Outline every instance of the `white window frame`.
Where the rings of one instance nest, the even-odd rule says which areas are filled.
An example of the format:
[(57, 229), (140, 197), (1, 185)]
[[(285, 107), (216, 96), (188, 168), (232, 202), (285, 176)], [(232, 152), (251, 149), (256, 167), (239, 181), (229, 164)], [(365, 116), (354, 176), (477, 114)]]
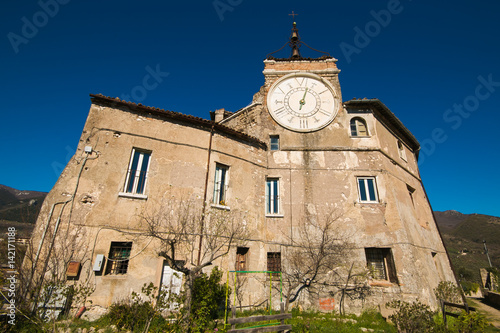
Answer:
[[(356, 180), (358, 189), (359, 203), (379, 203), (378, 191), (377, 186), (376, 177), (370, 176), (363, 176), (361, 177), (356, 177)], [(373, 198), (370, 192), (370, 188), (369, 184), (371, 181), (373, 188)], [(363, 193), (365, 198), (363, 200)]]
[(281, 216), (280, 183), (280, 178), (276, 177), (267, 177), (265, 187), (265, 205), (266, 215), (271, 216)]
[[(148, 179), (149, 170), (151, 163), (151, 158), (152, 152), (144, 149), (133, 148), (132, 151), (127, 171), (123, 192), (120, 192), (119, 195), (122, 196), (136, 198), (147, 198), (146, 192)], [(138, 189), (141, 178), (141, 173), (144, 173), (142, 191), (138, 193)], [(135, 170), (132, 169), (134, 163), (134, 159), (137, 153), (138, 155), (137, 165)], [(145, 168), (147, 170), (142, 170), (144, 166), (143, 164), (145, 156), (148, 156), (147, 166), (146, 164)], [(133, 177), (133, 180), (130, 178)]]
[(218, 163), (216, 163), (214, 181), (213, 205), (220, 206), (227, 206), (228, 193), (229, 175), (229, 166)]

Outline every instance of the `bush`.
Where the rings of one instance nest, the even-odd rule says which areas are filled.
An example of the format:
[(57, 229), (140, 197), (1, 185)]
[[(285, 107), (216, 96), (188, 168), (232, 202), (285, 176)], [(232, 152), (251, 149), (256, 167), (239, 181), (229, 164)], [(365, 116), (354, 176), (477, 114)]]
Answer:
[[(191, 312), (192, 319), (195, 326), (195, 331), (198, 330), (204, 332), (211, 322), (219, 318), (223, 318), (225, 310), (226, 290), (226, 285), (220, 283), (222, 278), (223, 273), (216, 267), (214, 267), (210, 275), (203, 273), (194, 280), (193, 297)], [(214, 329), (216, 325), (214, 322)]]
[(160, 310), (155, 305), (156, 293), (158, 289), (151, 282), (149, 285), (145, 284), (142, 288), (142, 293), (145, 299), (137, 293), (133, 292), (131, 298), (111, 305), (108, 312), (103, 320), (109, 325), (115, 325), (122, 330), (129, 330), (133, 332), (142, 332), (146, 330), (149, 332), (162, 332), (172, 328), (168, 321), (163, 318), (160, 314)]
[(478, 283), (467, 281), (461, 281), (461, 286), (465, 294), (470, 296), (471, 295), (479, 290), (479, 286), (480, 287)]
[(462, 303), (462, 295), (460, 289), (455, 283), (448, 281), (441, 281), (438, 286), (438, 287), (434, 289), (434, 293), (437, 300), (443, 299), (445, 301), (453, 303)]
[(463, 333), (476, 332), (484, 332), (485, 327), (487, 326), (487, 322), (484, 316), (477, 312), (473, 312), (467, 313), (463, 310), (458, 319), (456, 326), (459, 332)]
[(399, 301), (394, 301), (387, 303), (388, 307), (393, 308), (398, 310), (392, 315), (388, 317), (396, 326), (399, 332), (403, 332), (407, 333), (414, 332), (457, 332), (462, 333), (483, 332), (488, 324), (484, 316), (476, 312), (467, 313), (463, 310), (458, 318), (447, 317), (448, 327), (445, 327), (444, 321), (442, 315), (437, 312), (432, 312), (428, 306), (418, 301), (411, 303)]
[(389, 316), (389, 318), (396, 326), (399, 332), (417, 332), (421, 333), (428, 332), (435, 332), (435, 324), (433, 319), (434, 313), (430, 308), (430, 307), (422, 303), (418, 300), (412, 303), (395, 300), (386, 304), (387, 307), (398, 309), (395, 313)]
[(126, 300), (124, 301), (118, 302), (111, 305), (108, 312), (107, 317), (109, 317), (110, 323), (116, 325), (119, 329), (130, 330), (132, 331), (136, 330), (140, 330), (145, 327), (150, 317), (154, 315), (154, 310), (150, 304), (145, 302), (135, 302), (131, 300)]

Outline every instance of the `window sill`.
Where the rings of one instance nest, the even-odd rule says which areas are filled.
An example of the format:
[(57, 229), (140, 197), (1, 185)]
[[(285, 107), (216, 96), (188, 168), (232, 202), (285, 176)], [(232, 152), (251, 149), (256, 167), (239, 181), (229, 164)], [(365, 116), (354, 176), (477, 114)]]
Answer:
[(275, 276), (273, 274), (273, 276), (271, 280), (268, 272), (266, 275), (266, 282), (278, 283), (282, 283), (282, 278), (281, 280), (279, 274)]
[(124, 192), (119, 192), (118, 196), (121, 197), (129, 198), (133, 199), (137, 199), (146, 200), (148, 198), (147, 195), (141, 194), (128, 193)]
[(394, 283), (387, 280), (369, 280), (368, 284), (372, 287), (384, 287), (386, 288), (396, 286), (399, 284), (395, 283)]
[(105, 279), (124, 279), (128, 278), (127, 273), (123, 274), (110, 274), (102, 275), (102, 278)]
[(364, 202), (356, 201), (355, 200), (354, 205), (365, 206), (371, 206), (375, 205), (386, 206), (386, 203), (384, 202)]
[(354, 138), (359, 138), (363, 139), (364, 138), (371, 138), (371, 136), (352, 136), (352, 135), (349, 137)]
[(284, 215), (282, 214), (272, 214), (266, 213), (266, 218), (284, 218)]
[(211, 207), (214, 208), (223, 210), (230, 211), (230, 207), (228, 206), (215, 204), (211, 204)]

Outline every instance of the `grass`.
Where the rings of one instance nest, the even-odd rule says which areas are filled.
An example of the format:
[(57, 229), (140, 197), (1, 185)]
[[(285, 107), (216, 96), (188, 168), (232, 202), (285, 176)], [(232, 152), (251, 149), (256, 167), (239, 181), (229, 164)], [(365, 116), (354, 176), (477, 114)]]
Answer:
[[(359, 316), (353, 315), (340, 316), (338, 313), (325, 313), (313, 311), (300, 311), (294, 308), (292, 311), (293, 318), (286, 321), (287, 324), (291, 324), (293, 332), (355, 332), (363, 332), (363, 329), (373, 330), (373, 332), (397, 332), (396, 328), (392, 325), (386, 322), (384, 318), (376, 311), (367, 311)], [(250, 316), (254, 315), (269, 314), (261, 311), (247, 311), (239, 313), (237, 317)], [(242, 328), (244, 325), (240, 325), (236, 328)], [(219, 332), (223, 331), (221, 325)]]
[[(481, 309), (480, 305), (481, 301), (476, 299), (468, 298), (467, 301), (470, 305), (476, 308), (478, 312), (485, 316), (488, 322), (495, 321), (493, 320), (500, 321), (500, 314), (495, 317), (490, 313), (482, 310)], [(490, 325), (486, 327), (485, 332), (500, 332), (500, 328), (496, 328), (491, 325)]]
[[(338, 332), (342, 333), (359, 332), (381, 332), (396, 333), (397, 329), (383, 318), (380, 313), (374, 310), (366, 311), (359, 316), (353, 315), (346, 315), (342, 316), (337, 313), (325, 313), (313, 311), (301, 311), (293, 308), (292, 313), (293, 317), (285, 322), (292, 325), (292, 332), (300, 332), (304, 333), (313, 332)], [(112, 324), (108, 316), (103, 316), (99, 320), (92, 322), (79, 319), (63, 320), (56, 323), (57, 328), (64, 331), (77, 332), (81, 332), (84, 328), (88, 332), (101, 330), (105, 333), (117, 332), (116, 327), (114, 331), (111, 326)], [(44, 324), (43, 327), (30, 325), (26, 322), (24, 327), (18, 326), (16, 330), (10, 330), (10, 332), (44, 332), (53, 330), (53, 323)], [(252, 311), (239, 312), (237, 317), (251, 316), (256, 315), (267, 315), (268, 311), (258, 310)], [(224, 327), (220, 319), (216, 330), (211, 329), (205, 332), (214, 332), (223, 333), (230, 329), (230, 326)], [(148, 332), (164, 332), (163, 325), (158, 325), (153, 320)], [(457, 331), (452, 329), (456, 323), (456, 319), (448, 316), (448, 324), (451, 331)], [(500, 330), (490, 325), (485, 328), (484, 332), (489, 333), (500, 332)], [(442, 322), (442, 317), (436, 313), (435, 322)], [(255, 323), (247, 326), (254, 326), (259, 323)], [(242, 329), (242, 324), (237, 326)], [(176, 332), (172, 326), (172, 332)], [(136, 332), (143, 332), (141, 329)], [(122, 330), (118, 332), (126, 332)]]

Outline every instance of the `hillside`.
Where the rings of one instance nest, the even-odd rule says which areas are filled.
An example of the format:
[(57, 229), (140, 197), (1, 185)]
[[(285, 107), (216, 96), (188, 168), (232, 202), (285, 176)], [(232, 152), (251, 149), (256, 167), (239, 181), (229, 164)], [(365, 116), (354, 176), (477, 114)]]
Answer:
[(444, 212), (434, 212), (438, 224), (451, 260), (459, 279), (464, 280), (479, 282), (479, 268), (484, 268), (489, 267), (488, 259), (484, 247), (484, 240), (487, 246), (492, 265), (496, 267), (500, 267), (500, 218), (481, 214), (463, 214), (456, 211), (446, 211)]
[(47, 194), (46, 192), (30, 191), (22, 191), (2, 185), (0, 185), (0, 220), (20, 222), (34, 224), (40, 210), (41, 205)]

